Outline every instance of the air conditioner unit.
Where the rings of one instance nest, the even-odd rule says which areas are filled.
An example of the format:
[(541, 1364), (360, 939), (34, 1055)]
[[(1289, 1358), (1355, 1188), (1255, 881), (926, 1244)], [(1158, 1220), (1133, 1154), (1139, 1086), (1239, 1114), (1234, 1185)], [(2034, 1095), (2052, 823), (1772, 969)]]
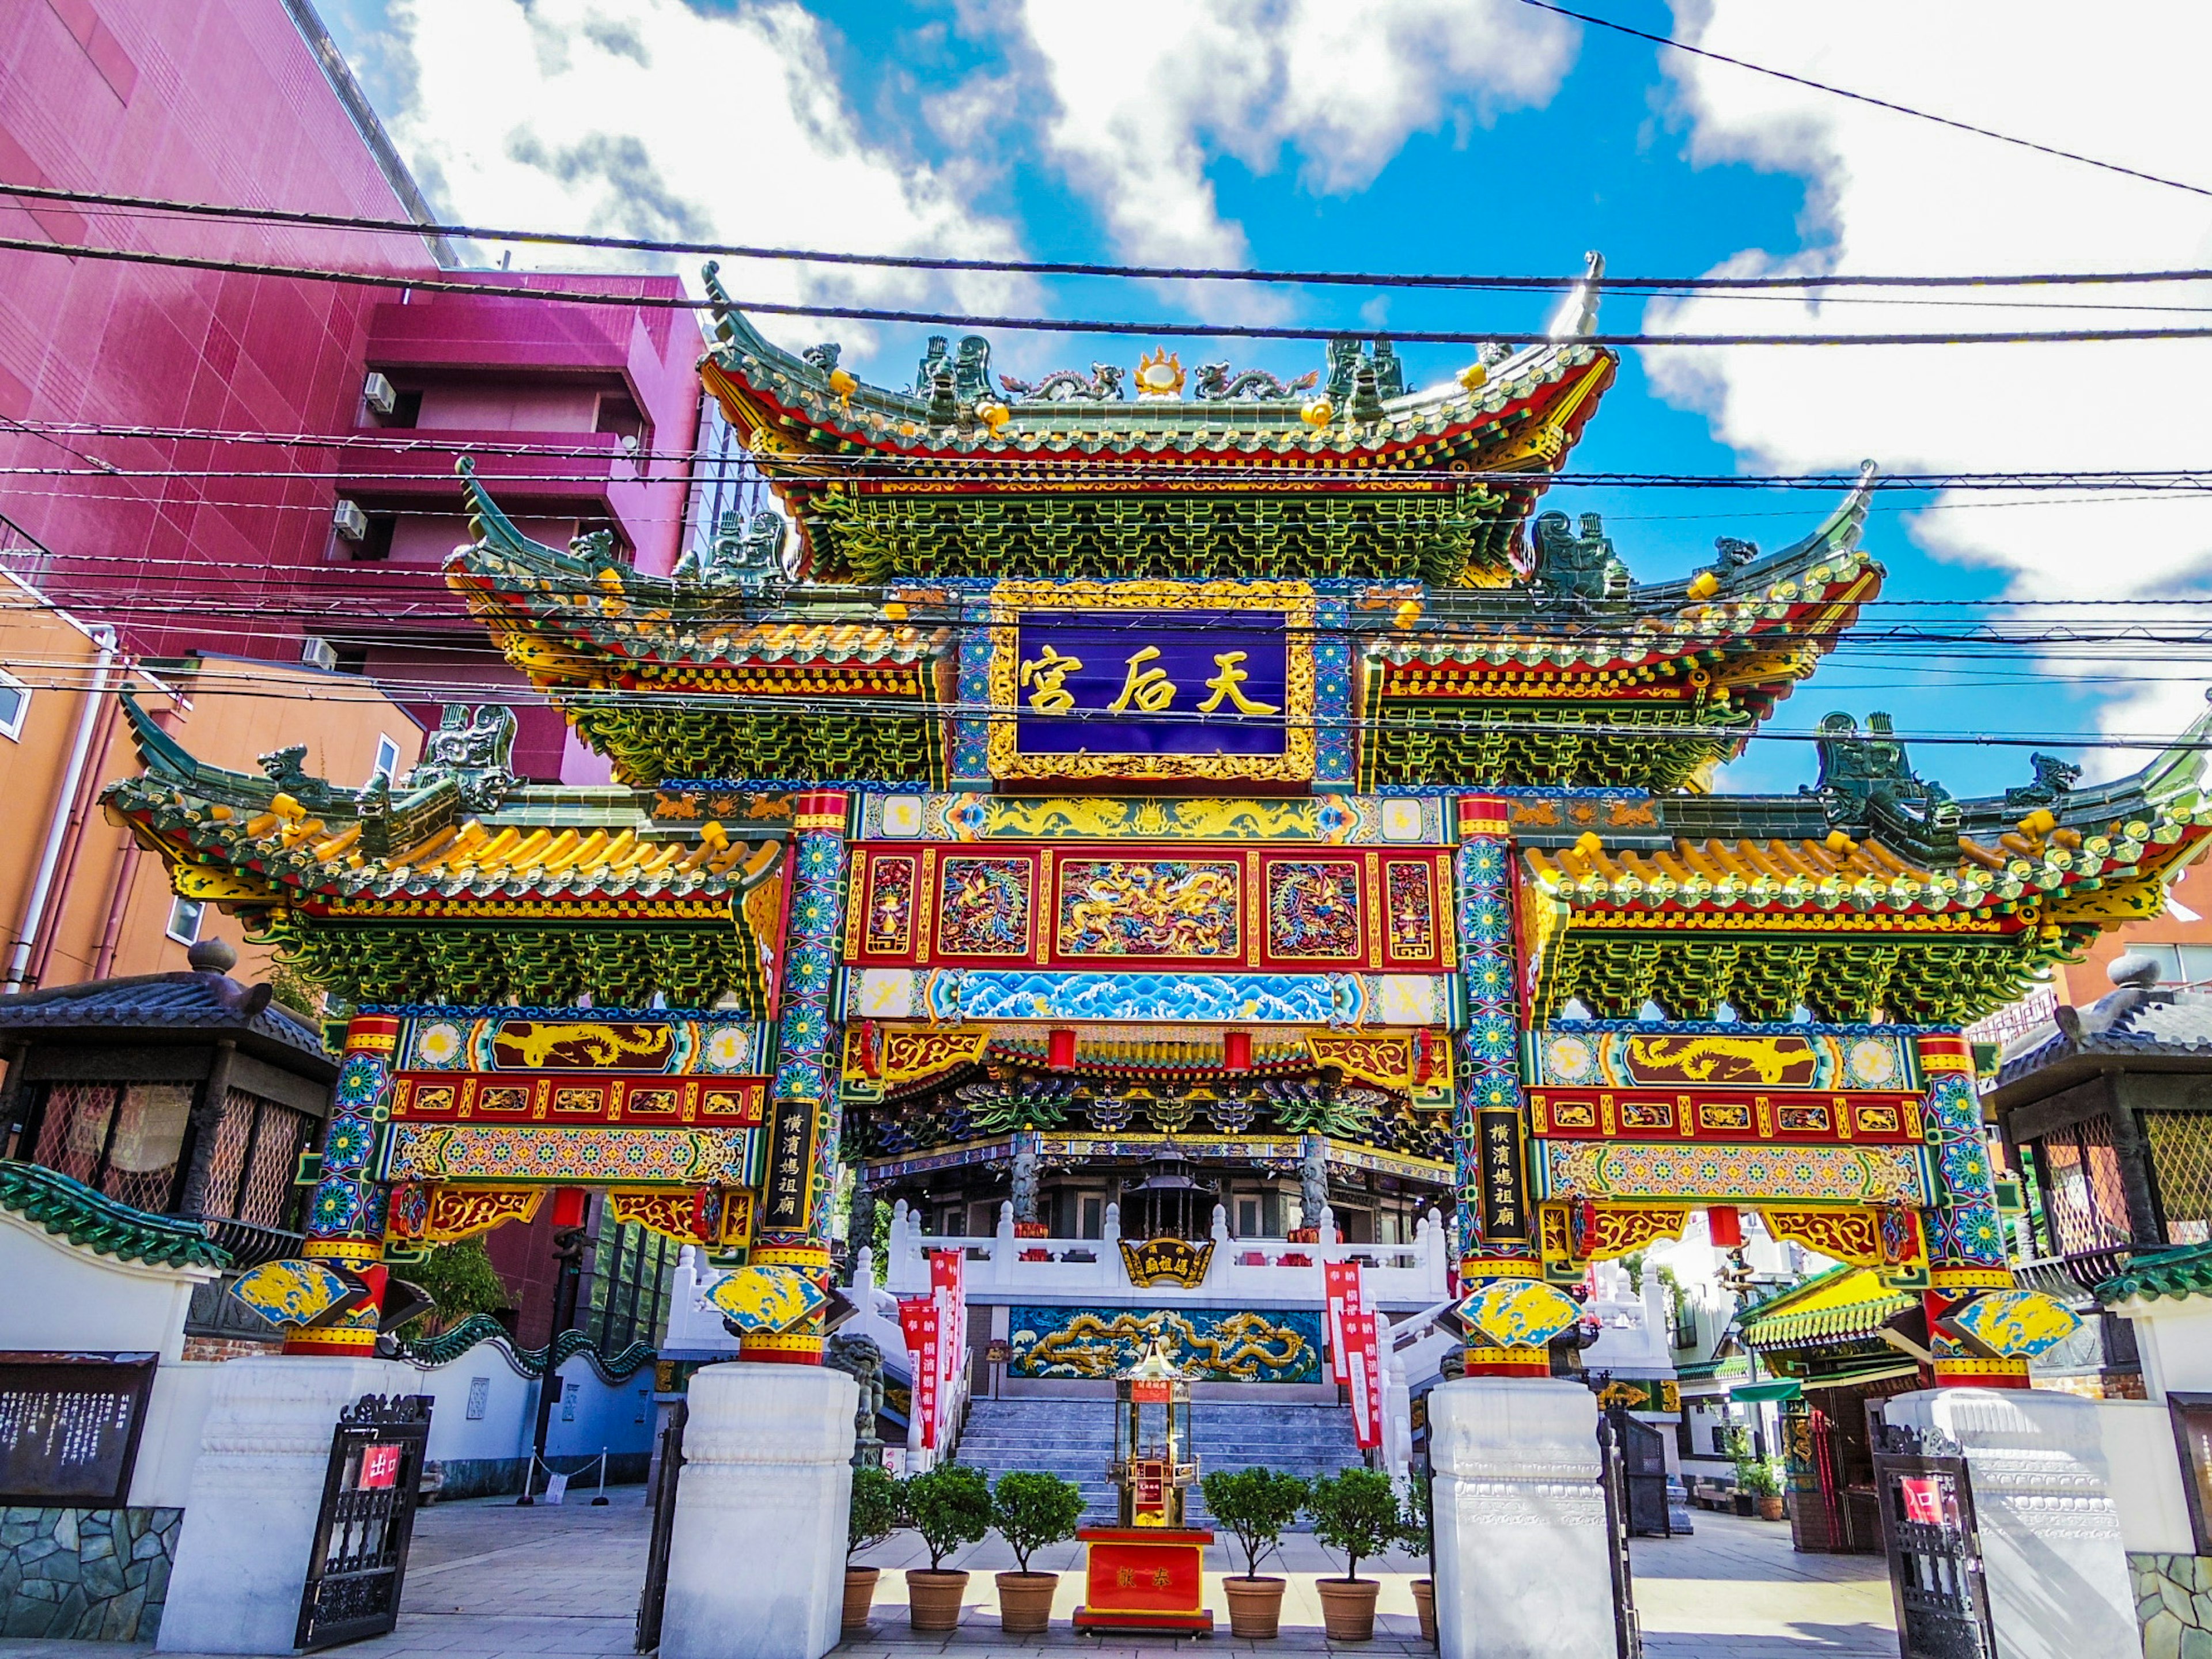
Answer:
[(335, 503), (334, 525), (338, 536), (346, 540), (357, 543), (364, 539), (368, 533), (368, 520), (367, 514), (356, 501), (348, 498), (338, 498)]
[(363, 399), (368, 410), (380, 416), (389, 416), (395, 411), (398, 395), (392, 383), (382, 373), (371, 372), (366, 376), (363, 385)]
[(319, 636), (307, 635), (301, 641), (301, 659), (306, 665), (327, 672), (335, 672), (337, 665), (337, 653), (330, 641)]

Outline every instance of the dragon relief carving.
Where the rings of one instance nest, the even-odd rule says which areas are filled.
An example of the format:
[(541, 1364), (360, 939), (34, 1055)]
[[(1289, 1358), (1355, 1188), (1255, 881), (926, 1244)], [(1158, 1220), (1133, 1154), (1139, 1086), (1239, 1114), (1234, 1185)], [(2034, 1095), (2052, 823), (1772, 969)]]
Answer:
[(1195, 399), (1209, 401), (1289, 401), (1317, 386), (1320, 377), (1318, 371), (1310, 371), (1289, 382), (1263, 369), (1248, 369), (1231, 376), (1228, 362), (1202, 364), (1193, 383), (1193, 394)]
[(671, 1048), (672, 1028), (665, 1024), (620, 1025), (605, 1022), (520, 1022), (502, 1026), (496, 1042), (501, 1050), (511, 1050), (520, 1066), (530, 1070), (544, 1067), (558, 1051), (573, 1046), (576, 1054), (595, 1066), (612, 1066), (625, 1056), (665, 1060)]
[(1635, 1066), (1692, 1081), (1731, 1083), (1746, 1080), (1748, 1073), (1767, 1086), (1778, 1087), (1791, 1082), (1808, 1083), (1814, 1056), (1803, 1048), (1784, 1049), (1771, 1039), (1714, 1036), (1678, 1037), (1632, 1038), (1628, 1054)]
[(998, 377), (1000, 387), (1009, 395), (1023, 402), (1118, 401), (1125, 398), (1123, 368), (1111, 364), (1094, 362), (1088, 377), (1073, 370), (1056, 370), (1033, 382), (1003, 374)]
[(1318, 1356), (1308, 1338), (1292, 1325), (1273, 1323), (1265, 1313), (1246, 1310), (1219, 1316), (1203, 1332), (1192, 1319), (1176, 1312), (1105, 1314), (1089, 1311), (1074, 1312), (1061, 1326), (1024, 1344), (1017, 1334), (1014, 1374), (1024, 1376), (1110, 1378), (1154, 1340), (1164, 1338), (1181, 1367), (1209, 1379), (1247, 1382), (1305, 1380), (1318, 1370)]

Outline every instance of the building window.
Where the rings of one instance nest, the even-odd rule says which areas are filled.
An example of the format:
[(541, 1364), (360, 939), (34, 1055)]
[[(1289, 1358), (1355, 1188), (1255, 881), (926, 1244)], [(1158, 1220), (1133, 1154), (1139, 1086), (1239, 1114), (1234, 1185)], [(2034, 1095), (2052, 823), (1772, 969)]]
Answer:
[(0, 737), (19, 742), (26, 720), (31, 696), (31, 689), (17, 678), (0, 669)]
[(369, 782), (373, 784), (380, 776), (388, 784), (396, 783), (401, 750), (397, 742), (387, 735), (380, 734), (376, 746), (375, 757)]
[(580, 1322), (604, 1355), (615, 1355), (634, 1342), (656, 1343), (666, 1310), (677, 1248), (674, 1243), (634, 1223), (616, 1223), (604, 1218), (592, 1255), (587, 1315)]
[(31, 1161), (56, 1170), (133, 1208), (166, 1213), (176, 1200), (179, 1163), (196, 1091), (187, 1084), (126, 1085), (59, 1082), (48, 1085), (29, 1140)]
[(487, 1415), (490, 1382), (489, 1376), (473, 1376), (470, 1381), (465, 1412), (465, 1419), (471, 1421), (484, 1420)]
[(2198, 986), (2212, 984), (2212, 945), (2161, 943), (2143, 944), (2130, 941), (2127, 954), (2149, 957), (2160, 963), (2160, 983)]
[(179, 896), (173, 900), (165, 929), (167, 937), (178, 943), (189, 945), (197, 942), (200, 935), (204, 908), (204, 902)]

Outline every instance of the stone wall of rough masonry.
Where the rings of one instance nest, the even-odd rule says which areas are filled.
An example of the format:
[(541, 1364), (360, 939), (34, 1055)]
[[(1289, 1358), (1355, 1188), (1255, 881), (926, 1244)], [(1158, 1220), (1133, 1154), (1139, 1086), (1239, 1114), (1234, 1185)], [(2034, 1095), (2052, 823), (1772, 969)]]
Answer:
[(88, 1509), (10, 1506), (0, 1509), (0, 1638), (150, 1642), (157, 1635), (184, 1511), (175, 1508)]
[(2212, 1558), (2178, 1554), (2130, 1553), (2128, 1559), (2146, 1659), (2212, 1659)]

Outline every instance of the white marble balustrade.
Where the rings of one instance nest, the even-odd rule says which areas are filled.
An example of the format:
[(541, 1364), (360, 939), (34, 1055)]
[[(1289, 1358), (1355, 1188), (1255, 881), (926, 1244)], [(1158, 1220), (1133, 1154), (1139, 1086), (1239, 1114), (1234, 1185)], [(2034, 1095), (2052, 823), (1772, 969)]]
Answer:
[(988, 1237), (927, 1235), (903, 1200), (895, 1206), (888, 1239), (886, 1288), (894, 1295), (914, 1295), (929, 1289), (927, 1251), (957, 1249), (966, 1253), (965, 1286), (969, 1300), (1003, 1301), (1030, 1297), (1049, 1301), (1069, 1297), (1156, 1305), (1233, 1300), (1260, 1305), (1319, 1302), (1323, 1298), (1323, 1261), (1356, 1260), (1363, 1263), (1362, 1286), (1370, 1304), (1425, 1305), (1446, 1295), (1447, 1251), (1442, 1216), (1433, 1208), (1418, 1222), (1416, 1239), (1407, 1243), (1309, 1243), (1231, 1237), (1224, 1209), (1216, 1206), (1211, 1227), (1214, 1254), (1204, 1281), (1193, 1291), (1158, 1283), (1139, 1288), (1131, 1285), (1121, 1253), (1118, 1206), (1108, 1206), (1100, 1239), (1016, 1237), (1012, 1204), (1002, 1205), (997, 1230)]

